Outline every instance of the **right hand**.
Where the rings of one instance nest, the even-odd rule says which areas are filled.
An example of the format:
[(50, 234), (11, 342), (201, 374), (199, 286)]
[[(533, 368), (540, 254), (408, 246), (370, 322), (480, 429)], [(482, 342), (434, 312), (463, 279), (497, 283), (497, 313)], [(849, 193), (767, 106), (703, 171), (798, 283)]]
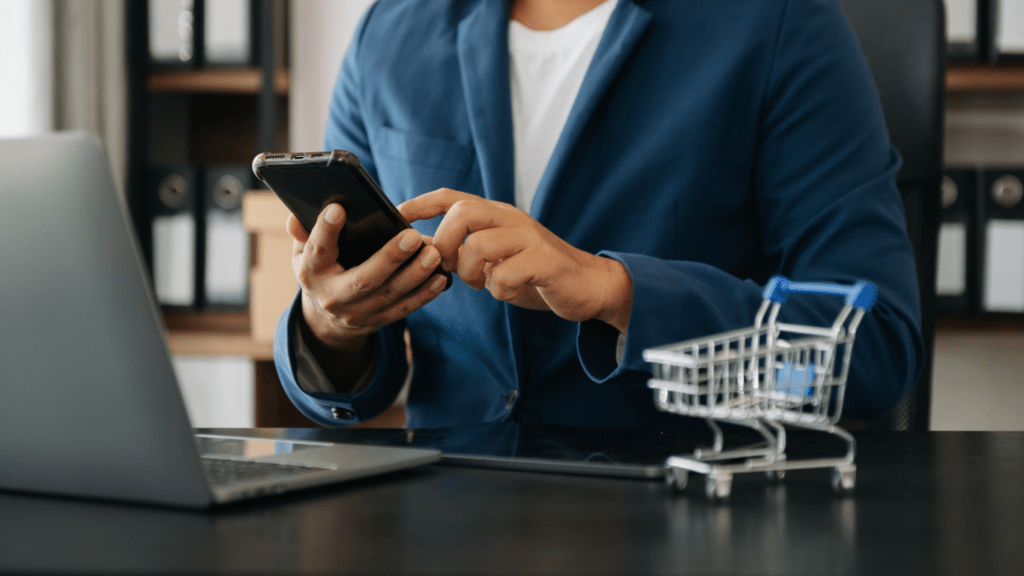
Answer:
[[(337, 262), (339, 233), (345, 224), (346, 214), (339, 204), (331, 204), (321, 212), (313, 229), (309, 234), (295, 216), (290, 214), (286, 223), (286, 229), (293, 239), (292, 268), (302, 289), (303, 316), (314, 336), (326, 346), (341, 351), (351, 351), (365, 346), (369, 337), (383, 327), (404, 318), (432, 300), (443, 291), (447, 280), (443, 275), (434, 272), (441, 260), (440, 253), (430, 243), (431, 239), (412, 229), (401, 232), (362, 264), (346, 270)], [(426, 242), (415, 261), (402, 265)]]

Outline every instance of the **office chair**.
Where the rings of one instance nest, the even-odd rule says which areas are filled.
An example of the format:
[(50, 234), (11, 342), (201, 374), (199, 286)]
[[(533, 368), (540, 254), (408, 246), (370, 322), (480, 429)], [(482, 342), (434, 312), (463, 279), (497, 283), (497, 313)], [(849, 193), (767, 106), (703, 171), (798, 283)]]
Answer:
[(928, 430), (930, 417), (932, 359), (935, 312), (935, 285), (937, 240), (940, 217), (939, 195), (943, 170), (943, 144), (946, 52), (945, 17), (942, 0), (842, 0), (842, 4), (858, 38), (876, 82), (891, 140), (903, 158), (903, 166), (897, 177), (897, 184), (906, 210), (907, 226), (915, 255), (921, 300), (922, 328), (926, 352), (926, 364), (918, 381), (905, 398), (883, 418), (875, 422), (849, 424), (855, 429)]

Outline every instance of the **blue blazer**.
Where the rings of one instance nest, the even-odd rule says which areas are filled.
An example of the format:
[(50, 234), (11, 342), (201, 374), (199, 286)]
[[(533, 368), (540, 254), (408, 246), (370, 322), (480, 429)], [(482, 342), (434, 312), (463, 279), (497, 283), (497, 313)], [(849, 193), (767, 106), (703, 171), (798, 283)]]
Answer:
[[(838, 0), (620, 0), (609, 22), (537, 192), (530, 215), (572, 245), (622, 262), (633, 280), (633, 305), (622, 362), (614, 360), (618, 331), (600, 322), (570, 323), (548, 313), (518, 309), (456, 281), (452, 288), (402, 322), (380, 331), (377, 373), (370, 387), (355, 396), (305, 392), (297, 385), (291, 334), (302, 313), (298, 298), (279, 320), (274, 359), (285, 390), (300, 411), (321, 424), (350, 424), (372, 417), (392, 403), (407, 373), (402, 330), (411, 332), (415, 369), (407, 403), (410, 427), (432, 427), (510, 420), (556, 424), (667, 428), (681, 426), (682, 418), (657, 412), (645, 384), (651, 367), (640, 356), (645, 348), (752, 325), (764, 283), (776, 272), (797, 281), (875, 282), (879, 301), (858, 332), (843, 413), (868, 418), (880, 416), (900, 399), (918, 377), (924, 359), (914, 258), (895, 181), (901, 160), (890, 144), (872, 77)], [(497, 0), (395, 1), (380, 1), (365, 14), (344, 60), (331, 105), (324, 146), (353, 151), (396, 203), (444, 186), (513, 204), (513, 147), (507, 38), (508, 4)], [(794, 323), (830, 326), (842, 302), (828, 297), (791, 297), (781, 318)], [(437, 219), (414, 224), (425, 235), (436, 230)]]

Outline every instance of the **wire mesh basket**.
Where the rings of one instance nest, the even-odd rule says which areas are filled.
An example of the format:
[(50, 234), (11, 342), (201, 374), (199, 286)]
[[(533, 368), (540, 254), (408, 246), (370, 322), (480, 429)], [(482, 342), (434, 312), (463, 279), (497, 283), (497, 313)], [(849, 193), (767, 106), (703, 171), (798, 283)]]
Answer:
[[(833, 467), (833, 487), (840, 493), (852, 491), (855, 483), (855, 444), (852, 435), (838, 427), (856, 331), (866, 312), (874, 305), (877, 292), (872, 283), (860, 282), (850, 286), (830, 283), (796, 283), (777, 275), (766, 286), (754, 326), (645, 350), (643, 358), (654, 366), (649, 386), (655, 391), (655, 405), (662, 411), (705, 419), (715, 434), (714, 446), (696, 450), (692, 456), (671, 456), (666, 462), (666, 477), (677, 489), (685, 488), (689, 471), (707, 475), (705, 486), (708, 498), (721, 501), (729, 497), (733, 473), (761, 471), (778, 480), (790, 469)], [(778, 322), (779, 311), (791, 293), (826, 294), (845, 297), (845, 303), (830, 328)], [(822, 431), (842, 438), (848, 444), (846, 457), (792, 461), (786, 460), (784, 424)], [(764, 442), (725, 451), (723, 436), (717, 422), (728, 422), (749, 427), (762, 435)]]

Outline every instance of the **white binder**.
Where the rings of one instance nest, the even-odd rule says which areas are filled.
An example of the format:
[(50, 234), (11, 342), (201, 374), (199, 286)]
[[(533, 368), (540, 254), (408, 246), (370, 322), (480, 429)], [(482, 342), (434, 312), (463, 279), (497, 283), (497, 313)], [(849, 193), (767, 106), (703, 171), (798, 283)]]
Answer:
[(204, 0), (204, 56), (206, 64), (221, 65), (244, 65), (252, 63), (253, 44), (252, 39), (252, 8), (250, 0)]
[(994, 40), (997, 53), (1001, 56), (1024, 56), (1024, 0), (997, 0), (997, 20)]
[(1024, 181), (1024, 170), (994, 170), (988, 170), (985, 177), (984, 258), (982, 285), (982, 312), (1024, 313)]
[(148, 30), (150, 59), (157, 64), (179, 64), (192, 62), (194, 54), (194, 16), (192, 0), (148, 0)]
[(161, 305), (192, 307), (196, 301), (195, 285), (196, 259), (195, 179), (193, 170), (185, 166), (174, 169), (155, 169), (150, 179), (153, 190), (151, 197), (152, 253), (153, 280), (155, 293)]
[(207, 167), (204, 176), (205, 235), (204, 246), (204, 304), (214, 306), (245, 306), (248, 300), (249, 285), (250, 241), (249, 234), (243, 223), (241, 211), (242, 197), (252, 185), (252, 172), (249, 166)]

